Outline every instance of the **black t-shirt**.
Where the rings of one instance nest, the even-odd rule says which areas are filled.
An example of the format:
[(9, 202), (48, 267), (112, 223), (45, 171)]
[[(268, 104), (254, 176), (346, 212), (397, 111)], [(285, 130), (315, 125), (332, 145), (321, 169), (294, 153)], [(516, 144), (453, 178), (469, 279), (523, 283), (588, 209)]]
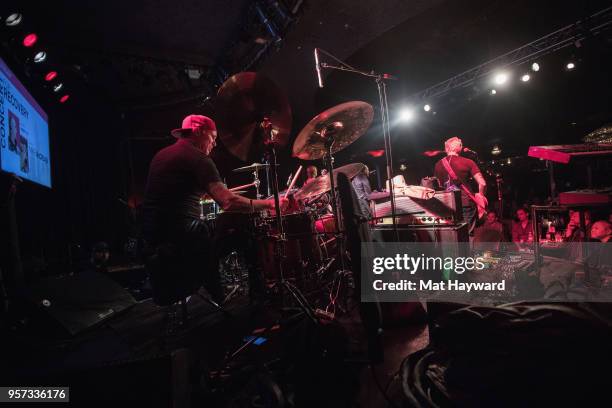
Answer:
[[(473, 160), (458, 156), (447, 156), (436, 163), (434, 170), (434, 175), (439, 181), (442, 187), (447, 190), (460, 189), (456, 180), (452, 180), (445, 167), (442, 161), (447, 160), (454, 171), (457, 177), (463, 184), (467, 186), (470, 191), (474, 191), (470, 185), (470, 180), (475, 175), (481, 172), (477, 165)], [(470, 199), (466, 194), (462, 192), (462, 199), (463, 205), (467, 205), (471, 203)]]
[(192, 221), (199, 218), (200, 212), (199, 200), (202, 195), (207, 192), (208, 185), (213, 182), (220, 182), (221, 178), (212, 159), (199, 149), (189, 139), (180, 139), (173, 144), (159, 151), (154, 157), (150, 165), (142, 211), (143, 221), (143, 231), (145, 238), (156, 240), (169, 234), (180, 233), (185, 230)]

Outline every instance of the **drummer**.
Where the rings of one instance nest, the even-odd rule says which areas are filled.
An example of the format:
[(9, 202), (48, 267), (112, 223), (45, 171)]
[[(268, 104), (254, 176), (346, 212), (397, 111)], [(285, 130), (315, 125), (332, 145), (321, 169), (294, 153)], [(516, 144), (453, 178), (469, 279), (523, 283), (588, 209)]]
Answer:
[[(217, 134), (215, 122), (210, 118), (199, 115), (190, 115), (184, 118), (181, 128), (173, 130), (171, 134), (177, 139), (175, 143), (162, 149), (154, 156), (149, 169), (142, 213), (143, 223), (143, 234), (147, 244), (149, 255), (162, 254), (174, 256), (185, 265), (189, 275), (189, 280), (196, 290), (203, 282), (215, 301), (220, 301), (222, 296), (218, 269), (211, 260), (216, 261), (212, 247), (212, 234), (207, 223), (200, 219), (200, 198), (205, 192), (225, 211), (251, 213), (274, 208), (274, 200), (252, 200), (230, 192), (222, 181), (215, 164), (209, 155), (216, 143)], [(287, 199), (281, 199), (281, 208), (287, 207)], [(169, 254), (168, 248), (174, 248), (175, 253)]]

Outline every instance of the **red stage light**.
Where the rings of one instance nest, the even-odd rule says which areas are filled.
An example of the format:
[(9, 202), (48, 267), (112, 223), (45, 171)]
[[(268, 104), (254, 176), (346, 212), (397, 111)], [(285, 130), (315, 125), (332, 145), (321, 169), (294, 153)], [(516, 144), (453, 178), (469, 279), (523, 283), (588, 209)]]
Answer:
[(368, 151), (367, 154), (368, 154), (372, 157), (380, 157), (384, 155), (384, 150), (371, 150), (373, 151)]
[(59, 101), (61, 102), (59, 103), (64, 103), (68, 100), (70, 96), (67, 94), (61, 97)]
[(49, 71), (44, 77), (46, 81), (51, 81), (57, 77), (57, 72), (55, 71)]
[(26, 47), (32, 47), (37, 41), (37, 36), (35, 33), (31, 33), (27, 35), (26, 35), (23, 40), (23, 45)]

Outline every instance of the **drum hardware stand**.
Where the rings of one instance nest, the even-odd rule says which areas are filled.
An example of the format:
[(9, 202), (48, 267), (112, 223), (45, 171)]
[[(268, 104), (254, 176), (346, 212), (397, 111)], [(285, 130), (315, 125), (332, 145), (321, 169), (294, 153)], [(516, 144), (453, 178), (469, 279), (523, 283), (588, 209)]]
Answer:
[(241, 273), (241, 269), (239, 265), (238, 254), (236, 251), (232, 251), (225, 259), (224, 263), (231, 270), (231, 274), (234, 278), (232, 283), (233, 285), (232, 289), (228, 295), (226, 295), (222, 302), (223, 305), (230, 300), (240, 290), (242, 286), (242, 277), (235, 278)]
[(280, 281), (276, 282), (272, 287), (280, 287), (281, 302), (284, 306), (285, 300), (282, 290), (286, 290), (297, 303), (304, 313), (313, 323), (318, 324), (318, 320), (315, 314), (307, 300), (297, 287), (285, 279), (283, 268), (283, 262), (285, 258), (285, 252), (286, 236), (285, 236), (280, 205), (280, 200), (278, 184), (277, 159), (275, 146), (274, 133), (271, 122), (268, 118), (264, 118), (261, 124), (269, 149), (268, 159), (272, 161), (269, 165), (273, 166), (272, 173), (272, 186), (274, 198), (275, 210), (275, 216), (279, 235), (276, 244), (278, 269), (280, 273)]
[(387, 178), (389, 181), (389, 188), (391, 208), (391, 212), (393, 223), (393, 228), (396, 240), (399, 242), (399, 235), (397, 227), (396, 210), (396, 206), (394, 194), (393, 177), (392, 147), (389, 120), (389, 113), (387, 97), (387, 79), (397, 79), (388, 74), (374, 72), (373, 70), (369, 72), (359, 70), (341, 61), (329, 53), (319, 48), (319, 51), (327, 55), (342, 65), (338, 66), (325, 63), (321, 63), (319, 67), (354, 73), (367, 77), (373, 78), (377, 85), (381, 115), (381, 122), (383, 131), (384, 147), (386, 159), (386, 166)]
[[(334, 134), (344, 126), (339, 122), (334, 122), (333, 124), (321, 130), (320, 135), (324, 140), (326, 151), (324, 158), (327, 166), (328, 174), (330, 178), (330, 190), (332, 210), (336, 224), (335, 238), (338, 249), (338, 255), (340, 263), (340, 269), (335, 272), (338, 274), (345, 274), (345, 261), (344, 238), (342, 230), (341, 215), (338, 206), (333, 166), (334, 160), (332, 150), (335, 140)], [(337, 260), (334, 256), (333, 260)]]

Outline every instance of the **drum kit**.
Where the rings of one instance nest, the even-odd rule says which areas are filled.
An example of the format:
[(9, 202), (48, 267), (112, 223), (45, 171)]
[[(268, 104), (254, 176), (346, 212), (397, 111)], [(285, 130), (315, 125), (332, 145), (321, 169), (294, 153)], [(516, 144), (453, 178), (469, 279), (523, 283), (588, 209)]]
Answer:
[[(268, 189), (268, 198), (276, 201), (275, 210), (269, 213), (256, 215), (253, 225), (259, 248), (259, 257), (267, 280), (284, 282), (289, 274), (297, 275), (306, 271), (321, 271), (321, 265), (330, 265), (329, 256), (338, 257), (342, 264), (342, 246), (336, 245), (336, 254), (330, 254), (330, 241), (341, 242), (341, 226), (336, 197), (337, 174), (343, 173), (350, 179), (364, 170), (365, 164), (355, 163), (333, 168), (333, 154), (349, 146), (366, 132), (373, 120), (373, 108), (369, 103), (358, 101), (346, 102), (328, 109), (314, 117), (298, 134), (291, 147), (293, 157), (306, 161), (323, 159), (327, 170), (326, 174), (316, 177), (300, 188), (293, 188), (301, 170), (301, 166), (293, 177), (288, 190), (278, 191), (278, 176), (277, 151), (288, 146), (292, 119), (292, 113), (287, 97), (275, 83), (261, 74), (250, 72), (243, 72), (230, 77), (219, 89), (216, 101), (216, 120), (220, 141), (233, 156), (252, 164), (234, 169), (236, 173), (244, 172), (253, 174), (252, 183), (232, 188), (238, 193), (254, 186), (257, 198), (264, 198), (260, 191), (260, 176), (263, 171)], [(214, 219), (221, 213), (212, 200), (203, 198), (201, 202), (201, 218)], [(290, 204), (287, 210), (281, 212), (279, 203), (282, 196), (289, 198)], [(294, 287), (289, 290), (295, 297)], [(324, 210), (331, 206), (331, 213)]]

